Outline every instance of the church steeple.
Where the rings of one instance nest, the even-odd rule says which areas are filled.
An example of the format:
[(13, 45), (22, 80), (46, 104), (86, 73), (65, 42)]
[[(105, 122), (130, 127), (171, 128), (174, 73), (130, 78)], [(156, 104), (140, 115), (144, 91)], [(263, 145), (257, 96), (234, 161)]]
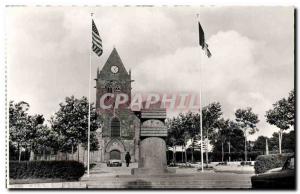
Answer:
[(98, 109), (99, 105), (99, 101), (102, 95), (106, 94), (107, 93), (122, 93), (127, 94), (129, 98), (128, 103), (130, 103), (131, 99), (131, 73), (132, 72), (128, 73), (115, 47), (113, 49), (106, 62), (103, 67), (97, 75), (97, 77), (96, 82), (97, 80), (96, 89), (97, 87), (96, 96), (96, 106)]
[[(107, 73), (111, 71), (112, 70), (112, 66), (114, 66), (116, 71), (118, 71), (117, 73), (121, 74), (125, 74), (128, 75), (128, 73), (125, 67), (124, 66), (122, 61), (115, 47), (114, 47), (106, 62), (103, 67), (100, 73), (104, 72)], [(114, 73), (113, 71), (112, 73)]]

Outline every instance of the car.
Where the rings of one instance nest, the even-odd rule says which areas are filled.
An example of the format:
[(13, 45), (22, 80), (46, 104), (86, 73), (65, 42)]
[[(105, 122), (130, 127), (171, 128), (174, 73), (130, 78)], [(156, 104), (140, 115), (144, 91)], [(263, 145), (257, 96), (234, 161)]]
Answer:
[(110, 167), (118, 167), (122, 166), (122, 161), (121, 160), (113, 159), (111, 161), (110, 159), (107, 163), (107, 166)]
[(275, 168), (267, 171), (267, 172), (261, 174), (255, 175), (251, 177), (252, 188), (257, 189), (295, 189), (295, 180), (296, 182), (295, 175), (295, 156), (290, 156), (292, 157), (287, 158), (283, 167), (279, 168)]

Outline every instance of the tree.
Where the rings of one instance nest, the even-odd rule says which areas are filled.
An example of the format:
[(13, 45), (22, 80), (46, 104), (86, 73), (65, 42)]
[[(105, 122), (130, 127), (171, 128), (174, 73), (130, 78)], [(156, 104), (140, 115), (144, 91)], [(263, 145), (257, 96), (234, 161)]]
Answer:
[[(76, 149), (77, 145), (81, 143), (86, 144), (87, 143), (88, 115), (88, 101), (86, 97), (82, 97), (81, 99), (77, 99), (73, 96), (69, 97), (66, 97), (64, 103), (60, 103), (60, 108), (55, 114), (55, 116), (51, 118), (50, 122), (53, 130), (58, 133), (63, 140), (61, 142), (60, 151), (64, 152), (68, 152), (73, 154)], [(97, 115), (93, 104), (91, 104), (91, 121), (90, 126), (91, 134), (95, 131), (98, 129), (97, 123)], [(95, 140), (94, 143), (98, 141)], [(91, 135), (92, 139), (93, 136)]]
[(36, 153), (42, 153), (43, 155), (43, 159), (46, 159), (46, 152), (48, 152), (50, 148), (49, 143), (48, 145), (49, 140), (49, 136), (51, 131), (46, 125), (40, 125), (37, 130), (36, 133), (35, 143), (34, 141), (35, 146), (34, 148)]
[[(90, 151), (97, 151), (99, 148), (99, 143), (97, 138), (96, 133), (95, 131), (92, 131), (90, 135), (91, 135), (90, 138)], [(88, 146), (87, 141), (86, 140), (82, 145), (86, 150)]]
[(260, 152), (265, 153), (266, 149), (266, 140), (269, 141), (269, 138), (265, 136), (260, 136), (255, 140), (253, 148), (255, 151), (262, 151)]
[(32, 116), (28, 114), (29, 109), (30, 107), (28, 103), (23, 101), (16, 103), (12, 101), (10, 101), (9, 106), (9, 140), (11, 143), (11, 145), (16, 145), (18, 150), (18, 159), (20, 162), (21, 158), (22, 149), (26, 149), (29, 147), (30, 152), (32, 153), (32, 150), (34, 145), (34, 141), (36, 137), (36, 131), (38, 126), (44, 122), (44, 119), (42, 115), (36, 115)]
[(201, 146), (201, 136), (202, 135), (198, 134), (196, 135), (191, 139), (191, 143), (189, 147), (191, 149), (192, 153), (192, 160), (194, 163), (194, 153), (195, 149), (201, 150), (202, 149)]
[(21, 160), (21, 156), (22, 148), (27, 142), (26, 143), (26, 138), (28, 131), (29, 125), (28, 112), (29, 108), (29, 104), (23, 101), (19, 102), (20, 103), (15, 103), (12, 101), (10, 101), (9, 108), (9, 139), (12, 144), (16, 144), (18, 151), (18, 158), (19, 162)]
[(170, 146), (173, 150), (173, 161), (175, 158), (174, 148), (176, 140), (173, 134), (172, 133), (172, 129), (168, 128), (168, 134), (166, 138), (166, 143), (167, 149), (168, 151)]
[(39, 125), (37, 128), (36, 132), (36, 136), (34, 140), (34, 144), (33, 151), (36, 153), (42, 154), (43, 155), (43, 159), (46, 160), (46, 154), (50, 154), (51, 152), (58, 153), (56, 152), (60, 150), (62, 143), (63, 145), (64, 138), (57, 133), (57, 132), (50, 128), (46, 125)]
[[(286, 141), (282, 142), (282, 149), (287, 151), (290, 152), (295, 152), (296, 144), (296, 138), (295, 131), (293, 130), (288, 133), (284, 132), (283, 131), (282, 138)], [(270, 147), (271, 147), (273, 151), (275, 151), (279, 150), (279, 136), (278, 132), (274, 132), (272, 135), (272, 137), (270, 139)]]
[[(173, 147), (174, 152), (172, 153), (175, 154), (175, 146), (180, 145), (185, 147), (186, 148), (186, 144), (188, 139), (191, 139), (191, 142), (193, 142), (195, 138), (199, 133), (200, 121), (200, 117), (198, 113), (195, 113), (189, 112), (185, 114), (181, 113), (176, 117), (167, 120), (168, 136), (166, 140), (167, 144)], [(192, 144), (192, 161), (194, 161), (193, 152), (196, 144)], [(186, 154), (186, 150), (185, 151), (185, 156)]]
[[(238, 128), (236, 123), (228, 119), (226, 120), (222, 118), (216, 122), (216, 128), (217, 130), (213, 135), (215, 141), (213, 141), (214, 149), (214, 151), (218, 152), (220, 147), (221, 147), (222, 163), (224, 160), (224, 144), (227, 143), (228, 145), (229, 161), (230, 159), (230, 153), (231, 149), (230, 148), (234, 146), (237, 147), (236, 144), (237, 142), (238, 144), (238, 137), (242, 137), (237, 135), (239, 131), (240, 133), (240, 129)], [(236, 140), (234, 142), (232, 145), (232, 140)]]
[(287, 101), (288, 101), (287, 108), (287, 112), (288, 122), (290, 126), (294, 126), (295, 122), (295, 105), (296, 107), (295, 100), (295, 92), (293, 89), (289, 94)]
[(287, 99), (283, 98), (275, 103), (273, 104), (273, 108), (267, 111), (265, 117), (266, 115), (267, 122), (279, 128), (279, 135), (278, 133), (279, 139), (279, 153), (281, 154), (282, 141), (282, 137), (283, 131), (288, 129), (294, 126), (295, 120), (295, 107), (294, 90), (293, 90), (289, 93), (289, 97)]
[[(231, 160), (231, 156), (232, 154), (236, 155), (238, 153), (243, 151), (244, 149), (244, 134), (236, 122), (232, 121), (228, 121), (230, 122), (226, 124), (219, 124), (227, 120), (222, 119), (221, 118), (218, 122), (217, 129), (212, 135), (212, 137), (211, 142), (213, 146), (213, 150), (212, 151), (217, 157), (218, 153), (221, 153), (221, 157), (223, 156), (224, 158), (224, 154), (222, 154), (222, 149), (225, 153), (225, 151), (227, 147), (228, 154), (228, 158), (229, 162)], [(222, 131), (218, 130), (223, 126), (221, 125), (228, 127), (228, 128)], [(224, 146), (227, 142), (228, 146)], [(222, 148), (223, 145), (223, 150)]]
[(45, 154), (51, 151), (58, 151), (60, 144), (59, 142), (63, 142), (60, 135), (45, 125), (44, 124), (45, 119), (44, 119), (43, 115), (38, 114), (32, 115), (28, 115), (29, 108), (29, 104), (23, 101), (19, 102), (20, 103), (15, 103), (11, 100), (9, 110), (10, 132), (10, 147), (16, 145), (18, 150), (18, 158), (20, 161), (21, 157), (22, 149), (27, 149), (30, 153), (29, 159), (32, 160), (34, 159), (34, 153), (41, 153), (44, 155), (44, 159), (46, 159)]
[(217, 122), (218, 133), (216, 134), (218, 134), (218, 138), (221, 142), (221, 148), (222, 156), (222, 160), (221, 160), (223, 163), (224, 159), (224, 144), (230, 135), (229, 135), (230, 133), (229, 120), (224, 120), (223, 118), (221, 119)]
[(197, 144), (195, 144), (195, 140), (196, 140), (201, 138), (199, 134), (200, 130), (200, 114), (196, 113), (189, 112), (184, 115), (185, 114), (180, 114), (181, 119), (182, 123), (182, 127), (185, 129), (182, 131), (186, 132), (187, 136), (191, 139), (192, 145), (191, 143), (192, 153), (192, 162), (194, 162), (194, 151)]
[[(92, 131), (90, 135), (90, 151), (96, 151), (98, 150), (100, 146), (99, 147), (99, 142), (97, 138), (96, 133), (95, 131)], [(85, 156), (85, 150), (86, 152), (88, 145), (86, 140), (82, 145), (84, 148), (84, 152), (83, 157), (86, 157)], [(83, 158), (83, 163), (85, 159)]]
[(232, 133), (229, 138), (230, 145), (232, 152), (240, 152), (244, 150), (244, 133), (240, 128), (237, 123), (236, 123), (232, 121), (230, 123), (231, 130), (232, 128)]
[[(232, 152), (239, 152), (244, 151), (244, 134), (243, 132), (238, 125), (234, 121), (230, 121), (229, 124), (229, 130), (227, 134), (226, 135), (227, 143), (231, 142), (230, 143), (230, 147)], [(213, 134), (211, 142), (213, 146), (213, 151), (216, 152), (220, 152), (221, 148), (221, 142), (220, 137), (221, 137), (218, 132), (218, 130), (214, 133)], [(229, 152), (229, 149), (228, 150)]]
[(37, 115), (29, 116), (28, 116), (30, 124), (29, 129), (27, 136), (27, 143), (29, 144), (30, 156), (29, 160), (33, 160), (34, 159), (34, 155), (36, 144), (36, 139), (37, 139), (39, 135), (38, 134), (38, 130), (43, 124), (45, 120), (43, 116), (44, 115), (35, 114)]
[[(200, 131), (200, 114), (198, 113), (187, 112), (186, 114), (180, 113), (178, 116), (168, 120), (167, 123), (168, 129), (169, 131), (167, 141), (174, 149), (176, 145), (180, 145), (186, 148), (186, 146), (188, 139), (192, 140), (190, 145), (192, 156), (192, 162), (194, 162), (194, 157), (193, 153), (196, 147), (200, 149), (199, 144), (201, 137), (199, 133)], [(221, 106), (219, 102), (213, 102), (207, 106), (202, 109), (202, 116), (203, 120), (202, 121), (204, 133), (207, 139), (209, 139), (215, 127), (215, 124), (222, 114), (221, 110)], [(208, 150), (206, 150), (206, 160), (208, 164)], [(185, 150), (185, 156), (186, 154), (186, 149)]]
[(238, 109), (235, 113), (236, 120), (239, 126), (240, 126), (244, 133), (245, 141), (245, 148), (244, 153), (245, 157), (245, 161), (247, 161), (247, 135), (250, 134), (250, 135), (253, 134), (258, 131), (258, 127), (257, 129), (256, 125), (259, 121), (258, 119), (258, 115), (253, 113), (252, 110), (253, 109), (249, 107), (245, 109)]
[[(214, 130), (216, 126), (216, 124), (220, 118), (222, 114), (221, 108), (221, 104), (218, 102), (214, 102), (212, 103), (211, 103), (207, 106), (204, 107), (202, 111), (202, 114), (203, 132), (204, 130), (207, 141), (206, 139), (206, 145), (208, 148), (208, 143), (209, 139), (213, 136)], [(208, 167), (208, 149), (206, 149), (206, 164)]]
[(186, 130), (184, 126), (182, 124), (182, 119), (184, 116), (182, 115), (177, 116), (179, 117), (173, 117), (172, 119), (168, 119), (167, 121), (168, 135), (166, 139), (166, 144), (171, 147), (173, 148), (173, 162), (176, 162), (176, 158), (175, 153), (176, 152), (175, 148), (177, 145), (181, 145), (181, 146), (185, 145), (186, 141), (185, 140), (186, 135), (185, 130)]
[(293, 130), (288, 133), (284, 133), (283, 136), (283, 137), (285, 140), (286, 141), (282, 142), (282, 145), (283, 149), (292, 150), (290, 151), (295, 152), (296, 146), (296, 138), (295, 131)]

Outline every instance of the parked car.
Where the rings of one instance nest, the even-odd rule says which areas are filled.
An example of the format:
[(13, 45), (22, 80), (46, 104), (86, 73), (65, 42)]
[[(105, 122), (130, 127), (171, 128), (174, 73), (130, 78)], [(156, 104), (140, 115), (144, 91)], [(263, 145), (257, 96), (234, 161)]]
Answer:
[(255, 161), (243, 161), (239, 164), (242, 166), (246, 166), (244, 165), (249, 166), (254, 166)]
[(266, 172), (261, 174), (255, 175), (251, 177), (252, 188), (257, 189), (295, 189), (295, 180), (296, 182), (295, 175), (295, 157), (291, 155), (285, 162), (284, 166), (281, 168), (277, 168), (269, 170)]
[(120, 166), (118, 167), (122, 166), (122, 161), (120, 160), (112, 159), (114, 160), (110, 160), (107, 162), (107, 166), (110, 167), (117, 167)]

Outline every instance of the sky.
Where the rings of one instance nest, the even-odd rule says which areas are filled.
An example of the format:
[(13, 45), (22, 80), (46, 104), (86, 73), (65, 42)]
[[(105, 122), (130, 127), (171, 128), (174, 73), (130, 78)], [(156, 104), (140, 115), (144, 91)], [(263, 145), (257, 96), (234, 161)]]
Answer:
[[(252, 140), (261, 135), (270, 136), (279, 129), (266, 123), (265, 112), (271, 108), (273, 103), (284, 97), (294, 88), (294, 7), (216, 7), (212, 6), (198, 7), (179, 6), (175, 7), (97, 7), (6, 7), (6, 56), (8, 71), (8, 98), (17, 102), (22, 100), (30, 103), (30, 114), (43, 114), (47, 120), (59, 109), (59, 103), (63, 102), (65, 97), (73, 95), (77, 97), (88, 96), (89, 66), (89, 55), (91, 44), (90, 12), (94, 13), (94, 19), (102, 38), (104, 51), (102, 57), (92, 56), (92, 75), (96, 77), (96, 69), (103, 66), (113, 48), (116, 48), (127, 70), (131, 69), (133, 82), (133, 92), (199, 92), (200, 66), (201, 63), (203, 105), (218, 101), (222, 104), (223, 117), (233, 119), (235, 110), (241, 108), (252, 107), (254, 112), (259, 115), (259, 132), (247, 138)], [(201, 22), (212, 57), (208, 59), (198, 44), (198, 20)], [(91, 95), (93, 103), (95, 100), (95, 91), (93, 82)], [(175, 116), (178, 112), (168, 112), (169, 117)]]

